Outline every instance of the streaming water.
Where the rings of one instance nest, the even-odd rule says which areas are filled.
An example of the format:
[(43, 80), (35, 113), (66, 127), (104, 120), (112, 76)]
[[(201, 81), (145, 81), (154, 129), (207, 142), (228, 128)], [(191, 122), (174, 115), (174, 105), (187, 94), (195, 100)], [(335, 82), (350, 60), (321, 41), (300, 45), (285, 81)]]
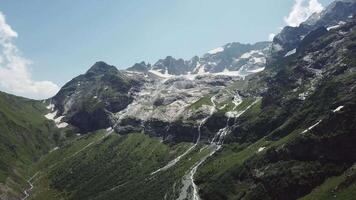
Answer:
[(26, 200), (30, 195), (30, 193), (33, 188), (34, 187), (32, 182), (31, 181), (37, 176), (39, 172), (37, 172), (37, 174), (36, 172), (34, 176), (33, 176), (27, 181), (30, 186), (29, 188), (24, 190), (25, 197), (22, 198), (22, 200)]
[(192, 146), (188, 149), (182, 154), (180, 155), (163, 167), (151, 173), (151, 175), (153, 175), (159, 172), (164, 171), (170, 168), (180, 161), (180, 159), (192, 151), (198, 144), (200, 140), (201, 136), (201, 128), (206, 122), (214, 113), (216, 109), (216, 105), (215, 101), (216, 95), (214, 95), (210, 100), (212, 104), (209, 115), (200, 121), (198, 127), (198, 136), (196, 141), (193, 146)]
[[(209, 154), (205, 156), (197, 162), (183, 178), (182, 182), (183, 186), (182, 185), (181, 191), (177, 200), (187, 200), (185, 199), (194, 200), (200, 200), (200, 197), (198, 191), (198, 186), (195, 184), (194, 179), (194, 175), (196, 174), (197, 170), (208, 158), (212, 156), (222, 147), (224, 140), (224, 139), (227, 135), (231, 133), (232, 129), (232, 127), (229, 123), (229, 122), (231, 118), (229, 117), (228, 116), (225, 127), (219, 130), (211, 141), (209, 146), (212, 150)], [(243, 114), (255, 104), (257, 103), (259, 99), (257, 99), (247, 107), (243, 111), (239, 112), (233, 117), (236, 123), (236, 119)], [(199, 132), (201, 127), (200, 125), (199, 130)]]

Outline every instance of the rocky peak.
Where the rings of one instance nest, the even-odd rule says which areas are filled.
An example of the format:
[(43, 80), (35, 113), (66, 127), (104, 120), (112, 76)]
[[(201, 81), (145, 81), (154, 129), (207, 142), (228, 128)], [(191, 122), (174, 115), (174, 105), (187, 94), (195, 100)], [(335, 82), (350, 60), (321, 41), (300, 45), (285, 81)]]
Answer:
[(132, 67), (130, 67), (126, 70), (130, 71), (145, 72), (146, 72), (151, 68), (151, 64), (147, 63), (147, 64), (143, 61), (139, 63), (135, 63)]
[(184, 60), (182, 59), (175, 59), (175, 58), (171, 56), (167, 56), (165, 59), (161, 59), (157, 62), (156, 62), (154, 66), (166, 65), (170, 66), (168, 65), (173, 65), (180, 62), (180, 63), (184, 63)]
[(301, 42), (308, 34), (317, 29), (321, 27), (330, 28), (338, 26), (347, 22), (350, 22), (355, 14), (356, 8), (356, 0), (340, 0), (332, 3), (324, 10), (320, 13), (317, 13), (313, 15), (307, 20), (301, 24), (297, 27), (291, 27), (287, 26), (274, 38), (272, 46), (272, 61), (282, 57), (294, 49), (297, 49)]
[(182, 59), (175, 59), (175, 58), (171, 56), (167, 56), (165, 59), (161, 59), (156, 62), (151, 69), (160, 71), (161, 73), (165, 73), (177, 75), (186, 74), (189, 70), (190, 72), (190, 67), (186, 61)]
[(100, 62), (96, 62), (87, 72), (87, 74), (101, 74), (114, 73), (118, 73), (118, 69), (115, 66), (109, 65), (102, 61), (98, 61)]

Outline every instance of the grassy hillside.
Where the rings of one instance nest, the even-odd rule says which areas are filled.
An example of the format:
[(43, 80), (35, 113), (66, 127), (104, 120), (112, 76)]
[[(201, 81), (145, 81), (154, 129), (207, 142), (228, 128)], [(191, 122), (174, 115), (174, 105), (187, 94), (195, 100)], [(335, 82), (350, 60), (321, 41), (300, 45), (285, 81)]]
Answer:
[(10, 199), (14, 196), (17, 196), (27, 185), (26, 180), (29, 176), (28, 166), (36, 161), (52, 147), (58, 137), (58, 132), (53, 126), (52, 122), (45, 119), (44, 114), (47, 112), (45, 106), (40, 102), (19, 97), (0, 92), (0, 177), (0, 195), (1, 199)]
[(39, 170), (39, 175), (33, 180), (34, 188), (30, 198), (38, 200), (45, 199), (119, 199), (163, 199), (165, 195), (169, 199), (173, 199), (178, 195), (182, 178), (191, 166), (210, 151), (209, 149), (202, 150), (200, 145), (174, 166), (166, 171), (163, 171), (153, 175), (151, 173), (162, 167), (167, 163), (183, 153), (187, 149), (193, 144), (181, 143), (176, 145), (163, 143), (144, 134), (132, 134), (121, 136), (116, 134), (106, 135), (105, 131), (99, 131), (99, 132), (85, 136), (80, 137), (68, 143), (63, 147), (47, 155), (34, 167), (33, 171)]

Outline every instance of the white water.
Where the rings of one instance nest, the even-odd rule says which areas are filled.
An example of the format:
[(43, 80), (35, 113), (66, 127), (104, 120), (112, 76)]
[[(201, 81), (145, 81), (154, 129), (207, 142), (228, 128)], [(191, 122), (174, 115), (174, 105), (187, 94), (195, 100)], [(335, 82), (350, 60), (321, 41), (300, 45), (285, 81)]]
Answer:
[[(184, 176), (182, 182), (183, 186), (181, 190), (180, 194), (177, 200), (184, 200), (188, 199), (195, 200), (200, 200), (200, 197), (198, 191), (198, 187), (194, 182), (194, 176), (197, 171), (197, 170), (208, 158), (212, 156), (222, 147), (224, 140), (224, 139), (227, 135), (231, 133), (232, 128), (229, 124), (229, 122), (230, 118), (228, 117), (225, 127), (219, 130), (211, 141), (209, 147), (213, 149), (209, 154), (205, 156), (193, 166), (189, 172)], [(259, 99), (257, 99), (252, 103), (244, 110), (235, 115), (234, 116), (235, 122), (237, 118), (243, 114), (255, 104), (257, 103)], [(201, 150), (205, 149), (207, 147), (203, 147)], [(199, 128), (199, 133), (200, 131), (200, 126)]]
[(24, 190), (25, 197), (22, 198), (22, 200), (26, 200), (30, 195), (30, 193), (34, 186), (33, 185), (31, 181), (37, 176), (39, 172), (38, 172), (34, 175), (28, 180), (27, 181), (30, 186), (30, 188)]
[(308, 132), (317, 126), (323, 121), (321, 120), (318, 121), (314, 124), (308, 128), (304, 130), (301, 134), (304, 134)]
[(180, 159), (189, 153), (196, 147), (197, 143), (193, 143), (195, 144), (192, 146), (182, 154), (178, 156), (178, 157), (171, 161), (166, 165), (163, 167), (151, 173), (151, 175), (153, 175), (161, 171), (164, 171), (172, 167), (177, 163), (181, 160)]
[(212, 104), (209, 115), (200, 121), (198, 128), (198, 137), (196, 141), (193, 146), (192, 146), (182, 154), (173, 160), (163, 167), (151, 173), (151, 175), (153, 175), (159, 172), (164, 171), (172, 167), (177, 163), (181, 160), (180, 159), (192, 151), (198, 144), (200, 140), (201, 134), (201, 128), (206, 122), (214, 113), (216, 110), (216, 106), (215, 101), (216, 95), (214, 95), (210, 100)]

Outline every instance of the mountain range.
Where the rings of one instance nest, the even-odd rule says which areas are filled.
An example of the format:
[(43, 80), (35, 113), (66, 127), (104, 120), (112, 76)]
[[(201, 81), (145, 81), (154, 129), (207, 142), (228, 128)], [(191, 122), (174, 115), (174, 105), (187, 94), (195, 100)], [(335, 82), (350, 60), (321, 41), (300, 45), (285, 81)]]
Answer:
[(270, 42), (260, 42), (253, 44), (230, 43), (210, 51), (201, 57), (195, 55), (191, 60), (178, 59), (168, 56), (152, 64), (140, 62), (122, 71), (102, 61), (95, 63), (88, 71), (66, 83), (54, 97), (40, 101), (31, 100), (0, 92), (0, 199), (69, 200), (91, 199), (100, 200), (120, 199), (131, 200), (138, 199), (153, 200), (162, 199), (193, 200), (204, 199), (208, 200), (239, 199), (244, 200), (275, 199), (279, 200), (292, 199), (353, 199), (356, 195), (356, 20), (356, 0), (336, 0), (320, 13), (312, 15), (309, 19), (297, 27), (286, 27)]

